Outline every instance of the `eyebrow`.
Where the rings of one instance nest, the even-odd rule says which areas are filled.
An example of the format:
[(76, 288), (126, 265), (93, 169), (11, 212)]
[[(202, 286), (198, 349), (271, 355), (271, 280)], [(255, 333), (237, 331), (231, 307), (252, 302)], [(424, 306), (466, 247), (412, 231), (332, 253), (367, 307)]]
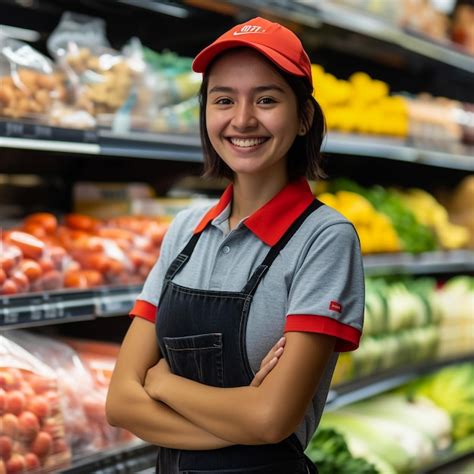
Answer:
[[(283, 88), (275, 84), (267, 84), (269, 85), (264, 85), (256, 87), (252, 89), (253, 92), (260, 93), (275, 90), (282, 93), (287, 92)], [(233, 93), (237, 90), (231, 87), (220, 86), (216, 86), (208, 91), (208, 94), (215, 93)]]

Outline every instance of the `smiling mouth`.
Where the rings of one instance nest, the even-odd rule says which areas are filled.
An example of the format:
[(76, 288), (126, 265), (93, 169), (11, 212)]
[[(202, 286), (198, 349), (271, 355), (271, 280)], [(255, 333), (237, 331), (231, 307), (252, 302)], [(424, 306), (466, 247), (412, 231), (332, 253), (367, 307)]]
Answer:
[(234, 146), (242, 148), (248, 148), (252, 147), (257, 146), (267, 141), (269, 139), (268, 138), (261, 138), (228, 138), (228, 139)]

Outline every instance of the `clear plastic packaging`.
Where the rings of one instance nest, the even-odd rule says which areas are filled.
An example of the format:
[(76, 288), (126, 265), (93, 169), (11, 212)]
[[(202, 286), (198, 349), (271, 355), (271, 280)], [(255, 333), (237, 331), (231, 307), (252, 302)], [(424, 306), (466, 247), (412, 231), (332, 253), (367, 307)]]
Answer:
[(22, 347), (4, 336), (0, 334), (0, 405), (2, 433), (0, 437), (0, 472), (48, 472), (68, 465), (71, 458), (70, 448), (65, 438), (64, 421), (56, 374), (45, 364)]
[(66, 101), (67, 95), (64, 75), (56, 69), (52, 61), (25, 43), (0, 35), (0, 115), (14, 119), (21, 118), (48, 123), (50, 110), (54, 105)]
[(100, 19), (69, 12), (64, 12), (59, 24), (50, 36), (47, 44), (49, 52), (56, 60), (67, 76), (73, 90), (75, 99), (74, 103), (76, 109), (87, 113), (90, 117), (95, 118), (101, 114), (115, 113), (127, 100), (131, 91), (134, 72), (126, 59), (121, 53), (112, 49), (107, 41), (105, 33), (105, 23)]

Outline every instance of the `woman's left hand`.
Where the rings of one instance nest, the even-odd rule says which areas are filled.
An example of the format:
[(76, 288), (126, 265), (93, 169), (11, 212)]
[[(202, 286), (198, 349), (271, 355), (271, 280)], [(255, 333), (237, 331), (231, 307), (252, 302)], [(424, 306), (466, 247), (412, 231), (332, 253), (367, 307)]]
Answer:
[(172, 374), (169, 366), (165, 358), (161, 358), (157, 364), (149, 369), (148, 370), (145, 379), (144, 384), (144, 388), (150, 397), (156, 400), (159, 400), (160, 389), (166, 382), (167, 377)]

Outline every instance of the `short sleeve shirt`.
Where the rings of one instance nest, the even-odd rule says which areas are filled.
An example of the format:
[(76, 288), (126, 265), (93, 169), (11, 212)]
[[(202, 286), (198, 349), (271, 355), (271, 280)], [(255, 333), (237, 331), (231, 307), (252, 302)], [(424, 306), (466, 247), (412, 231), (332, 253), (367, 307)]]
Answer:
[[(362, 331), (364, 307), (364, 274), (359, 242), (355, 229), (349, 221), (332, 208), (323, 205), (308, 216), (277, 257), (259, 284), (250, 308), (247, 326), (246, 345), (247, 354), (252, 370), (256, 373), (264, 356), (285, 332), (296, 331), (321, 333), (336, 337), (335, 352), (327, 366), (317, 390), (296, 433), (303, 446), (307, 446), (319, 422), (327, 396), (338, 353), (357, 349)], [(166, 270), (195, 232), (204, 231), (189, 261), (173, 279), (176, 284), (197, 289), (221, 291), (241, 291), (256, 268), (295, 220), (301, 215), (314, 198), (306, 180), (300, 179), (290, 183), (272, 199), (250, 216), (244, 219), (230, 232), (228, 219), (230, 214), (233, 190), (231, 185), (226, 189), (218, 203), (212, 207), (188, 209), (178, 214), (169, 229), (162, 244), (161, 255), (148, 277), (131, 313), (154, 322), (159, 316), (159, 300)]]

